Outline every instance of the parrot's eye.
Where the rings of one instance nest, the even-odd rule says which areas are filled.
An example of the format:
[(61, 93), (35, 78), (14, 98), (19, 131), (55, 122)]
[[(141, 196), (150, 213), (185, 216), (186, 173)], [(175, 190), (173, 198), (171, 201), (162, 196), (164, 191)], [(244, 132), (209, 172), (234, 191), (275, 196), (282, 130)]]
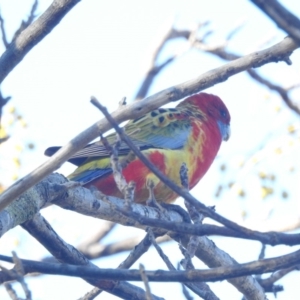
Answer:
[(222, 117), (226, 118), (227, 116), (227, 112), (225, 110), (221, 110), (220, 112)]

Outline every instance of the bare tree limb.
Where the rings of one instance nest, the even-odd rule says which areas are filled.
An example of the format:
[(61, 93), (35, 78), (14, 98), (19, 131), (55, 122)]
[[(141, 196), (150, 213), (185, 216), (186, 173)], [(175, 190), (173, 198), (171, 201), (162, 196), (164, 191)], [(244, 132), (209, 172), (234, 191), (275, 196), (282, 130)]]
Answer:
[[(177, 270), (173, 271), (144, 271), (150, 281), (161, 282), (202, 282), (207, 281), (212, 282), (254, 274), (259, 274), (271, 272), (296, 264), (300, 262), (300, 250), (298, 250), (289, 254), (257, 261), (237, 265), (220, 267), (212, 269), (198, 270), (195, 269), (184, 271)], [(49, 263), (21, 259), (23, 265), (25, 274), (33, 272), (39, 272), (44, 274), (63, 275), (68, 276), (92, 278), (96, 280), (104, 279), (109, 280), (117, 280), (122, 281), (126, 280), (135, 281), (142, 281), (140, 271), (132, 269), (130, 270), (118, 269), (114, 270), (110, 269), (104, 269), (88, 266), (76, 266), (71, 264)], [(4, 255), (0, 255), (0, 259), (4, 261), (12, 262), (12, 258)]]
[(293, 103), (288, 94), (288, 89), (286, 89), (276, 84), (275, 84), (268, 80), (264, 78), (255, 71), (251, 69), (250, 69), (247, 71), (251, 77), (262, 84), (266, 86), (271, 90), (276, 91), (281, 97), (289, 108), (295, 112), (299, 115), (300, 115), (300, 105), (297, 105)]
[[(202, 51), (213, 54), (227, 61), (232, 61), (242, 57), (242, 56), (229, 52), (225, 49), (229, 41), (237, 31), (241, 27), (239, 26), (235, 27), (228, 35), (224, 43), (216, 46), (212, 46), (205, 44), (204, 39), (198, 38), (190, 42), (192, 43), (191, 47), (194, 47)], [(278, 85), (273, 83), (269, 80), (265, 78), (252, 68), (249, 68), (247, 71), (250, 76), (255, 80), (261, 84), (278, 93), (289, 108), (295, 112), (300, 116), (300, 106), (293, 103), (288, 92), (295, 86), (284, 88)], [(186, 39), (188, 39), (188, 34), (185, 32), (178, 32), (177, 35)], [(190, 36), (194, 33), (192, 31), (188, 31)]]
[[(212, 291), (208, 285), (204, 282), (198, 282), (194, 284), (192, 283), (184, 283), (187, 287), (197, 294), (197, 295), (206, 300), (217, 300), (219, 299)], [(153, 244), (155, 248), (159, 255), (166, 265), (170, 271), (175, 271), (176, 269), (172, 264), (168, 257), (166, 256), (161, 248), (157, 243), (155, 239), (151, 229), (149, 229), (148, 233), (149, 233)]]
[[(295, 49), (299, 47), (297, 43), (292, 38), (285, 38), (283, 41), (267, 49), (253, 53), (224, 65), (218, 68), (205, 73), (197, 78), (193, 79), (169, 88), (151, 96), (146, 98), (142, 101), (138, 101), (124, 107), (120, 110), (115, 111), (111, 116), (119, 123), (131, 119), (139, 117), (150, 111), (171, 101), (175, 101), (226, 80), (231, 76), (252, 67), (258, 67), (271, 62), (286, 61), (289, 56)], [(78, 135), (56, 153), (47, 161), (35, 170), (18, 181), (0, 195), (0, 210), (1, 210), (20, 195), (38, 182), (43, 178), (55, 171), (65, 161), (88, 143), (97, 137), (99, 133), (103, 133), (112, 128), (111, 124), (104, 118)]]
[(300, 244), (300, 234), (288, 234), (272, 232), (263, 233), (255, 231), (253, 235), (251, 230), (246, 234), (237, 232), (228, 228), (220, 226), (204, 224), (200, 225), (184, 223), (181, 215), (173, 210), (169, 210), (166, 215), (154, 208), (135, 203), (132, 203), (131, 210), (126, 212), (124, 200), (96, 194), (85, 188), (80, 186), (69, 188), (64, 185), (69, 184), (66, 178), (58, 174), (53, 174), (25, 193), (4, 210), (0, 214), (0, 236), (12, 228), (29, 220), (44, 207), (54, 203), (62, 208), (72, 210), (85, 215), (96, 218), (109, 220), (127, 226), (133, 226), (140, 228), (152, 227), (180, 233), (184, 235), (188, 234), (201, 236), (206, 235), (218, 235), (257, 240), (269, 245), (277, 245), (281, 244), (290, 245), (296, 245)]
[[(33, 219), (21, 225), (22, 227), (30, 233), (35, 238), (53, 255), (60, 261), (74, 265), (82, 265), (87, 267), (90, 269), (99, 269), (94, 265), (76, 249), (62, 240), (47, 221), (38, 213)], [(121, 282), (117, 285), (112, 282), (105, 280), (93, 279), (89, 277), (85, 278), (84, 274), (80, 274), (82, 278), (91, 284), (121, 298), (130, 299), (135, 295), (136, 299), (145, 299), (145, 292), (140, 288), (126, 282)], [(160, 300), (162, 299), (153, 295), (153, 300)], [(25, 267), (23, 263), (24, 271)]]
[[(129, 221), (119, 216), (118, 211), (121, 209), (111, 208), (111, 202), (117, 204), (116, 199), (111, 198), (104, 202), (100, 202), (94, 198), (91, 198), (91, 192), (84, 188), (80, 187), (75, 187), (77, 188), (69, 189), (67, 195), (72, 198), (78, 198), (78, 203), (81, 207), (81, 210), (77, 204), (76, 210), (94, 217), (99, 213), (101, 208), (103, 212), (101, 217), (107, 218), (109, 213), (121, 223), (123, 219), (125, 225), (130, 225)], [(196, 252), (197, 257), (201, 252), (200, 258), (206, 262), (210, 266), (228, 265), (232, 259), (228, 261), (223, 261), (225, 253), (220, 250), (216, 251), (219, 253), (212, 253), (209, 255), (212, 249), (217, 250), (216, 245), (205, 247), (206, 243), (211, 243), (208, 239), (204, 238), (201, 241), (201, 247)], [(241, 279), (232, 279), (232, 280), (236, 287), (246, 295), (249, 293), (249, 289), (253, 291), (251, 287), (254, 283), (253, 279), (249, 280)], [(61, 196), (61, 192), (58, 187), (54, 185), (54, 179), (64, 179), (60, 176), (52, 175), (53, 188), (60, 199), (61, 203), (64, 203), (65, 208), (73, 209), (75, 203), (73, 203)], [(153, 214), (155, 209), (142, 206), (140, 212), (157, 219), (152, 220), (156, 225), (158, 222), (158, 215)], [(171, 230), (175, 229), (176, 222), (169, 222)], [(41, 199), (41, 203), (45, 203), (44, 197), (41, 194), (36, 196)], [(40, 189), (46, 191), (47, 196), (51, 196), (48, 193), (50, 189), (45, 187)], [(132, 204), (132, 208), (134, 209), (143, 205)], [(180, 223), (180, 228), (190, 225), (188, 224)], [(120, 200), (119, 205), (124, 205), (124, 201)], [(134, 215), (134, 224), (138, 218)], [(187, 244), (189, 240), (185, 234), (183, 238), (187, 238)], [(175, 220), (171, 216), (170, 220), (174, 221)], [(182, 236), (178, 240), (183, 241)], [(80, 194), (79, 190), (85, 192)], [(173, 214), (176, 212), (169, 212), (169, 214)], [(25, 199), (30, 199), (30, 197), (26, 197)], [(19, 213), (15, 212), (13, 213), (17, 215)], [(27, 200), (26, 206), (29, 205)], [(158, 227), (162, 227), (160, 223)], [(274, 237), (274, 233), (270, 236)], [(243, 285), (247, 282), (246, 286)], [(86, 205), (86, 208), (82, 207)], [(203, 250), (207, 248), (207, 251)]]
[[(208, 267), (213, 268), (232, 266), (237, 265), (237, 261), (228, 254), (222, 250), (217, 247), (214, 242), (203, 236), (199, 241), (198, 247), (195, 256), (205, 263)], [(261, 287), (255, 279), (251, 276), (245, 276), (236, 278), (228, 279), (228, 282), (234, 286), (243, 294), (246, 299), (265, 299), (264, 293)], [(189, 236), (173, 234), (171, 233), (171, 237), (186, 247), (189, 242)]]
[[(31, 295), (31, 291), (28, 289), (28, 285), (26, 283), (24, 279), (24, 275), (25, 275), (23, 266), (21, 261), (17, 256), (15, 252), (13, 250), (13, 255), (12, 260), (15, 265), (13, 269), (9, 270), (2, 266), (0, 267), (2, 270), (2, 274), (0, 281), (4, 279), (6, 281), (10, 281), (14, 280), (19, 282), (23, 290), (26, 297), (26, 300), (30, 300), (32, 299)], [(7, 282), (4, 282), (4, 285), (7, 291), (7, 292), (13, 300), (18, 300), (20, 299), (11, 284)]]
[[(50, 33), (53, 29), (63, 18), (80, 0), (54, 0), (47, 10), (34, 22), (27, 27), (20, 33), (18, 33), (15, 39), (10, 43), (5, 51), (0, 58), (0, 84), (4, 80), (9, 73), (17, 66), (31, 49), (43, 39), (46, 35)], [(30, 17), (30, 21), (32, 21)]]
[(161, 29), (160, 34), (157, 38), (158, 39), (154, 42), (154, 46), (151, 55), (150, 53), (150, 58), (147, 68), (146, 66), (145, 77), (137, 93), (136, 92), (135, 100), (140, 100), (144, 98), (145, 98), (151, 85), (152, 84), (155, 77), (163, 67), (167, 65), (170, 62), (166, 62), (159, 67), (156, 67), (156, 61), (163, 47), (170, 37), (171, 36), (172, 28), (172, 23), (168, 22), (167, 22), (165, 26)]
[[(146, 158), (132, 142), (107, 111), (94, 97), (92, 100), (93, 104), (99, 108), (108, 120), (113, 126), (115, 130), (121, 138), (130, 148), (134, 153), (156, 176), (164, 183), (179, 195), (183, 197), (188, 203), (196, 207), (199, 211), (205, 215), (210, 217), (227, 226), (232, 229), (236, 230), (245, 234), (250, 232), (248, 229), (238, 226), (234, 223), (218, 215), (211, 210), (207, 209), (203, 204), (199, 202), (194, 198), (189, 193), (186, 189), (182, 189), (167, 178), (153, 165)], [(242, 292), (246, 295), (250, 293), (256, 299), (265, 299), (262, 289), (253, 278), (246, 277), (244, 283), (247, 282), (245, 285), (243, 282), (233, 281)], [(221, 265), (225, 264), (222, 256), (211, 255), (214, 254), (208, 249), (207, 253), (209, 258), (214, 260), (216, 256), (220, 261)], [(197, 238), (197, 246), (201, 244), (207, 245), (207, 239), (203, 237), (204, 238)], [(230, 264), (236, 262), (227, 255)], [(252, 234), (258, 237), (260, 234), (252, 232)], [(189, 247), (190, 242), (189, 240), (188, 245)], [(185, 181), (182, 179), (183, 183)], [(183, 178), (186, 176), (182, 176)]]
[(286, 275), (293, 271), (298, 270), (299, 270), (299, 264), (295, 266), (294, 266), (279, 270), (273, 273), (272, 274), (272, 275), (267, 278), (263, 279), (260, 279), (259, 282), (262, 286), (266, 292), (271, 292), (275, 294), (275, 297), (277, 292), (283, 291), (283, 287), (280, 285), (274, 285), (275, 282), (282, 278)]
[[(174, 28), (172, 23), (168, 22), (165, 27), (161, 29), (162, 33), (159, 36), (155, 44), (150, 57), (150, 61), (148, 65), (145, 73), (145, 77), (135, 97), (135, 100), (140, 100), (146, 97), (151, 86), (156, 76), (167, 66), (180, 56), (187, 52), (191, 47), (191, 45), (186, 45), (180, 49), (173, 55), (167, 59), (163, 62), (159, 64), (157, 62), (159, 55), (166, 44), (170, 40), (180, 37), (184, 36), (188, 40), (193, 38), (194, 32), (192, 31), (184, 30), (180, 31)], [(197, 30), (198, 28), (206, 26), (207, 22), (203, 22), (205, 23), (201, 23), (197, 26)]]
[(250, 0), (277, 24), (278, 28), (279, 27), (289, 34), (292, 37), (300, 43), (300, 20), (293, 14), (283, 6), (276, 0), (270, 0), (266, 1), (262, 0)]
[(13, 300), (19, 300), (19, 298), (16, 292), (10, 283), (5, 282), (4, 285), (5, 288), (8, 294), (11, 298)]
[[(151, 171), (165, 184), (180, 196), (184, 198), (188, 202), (194, 206), (197, 210), (205, 216), (209, 217), (231, 229), (243, 234), (255, 236), (256, 238), (260, 240), (264, 239), (264, 237), (261, 233), (252, 231), (244, 227), (240, 226), (218, 214), (211, 209), (207, 207), (191, 195), (187, 190), (180, 187), (171, 180), (164, 175), (157, 167), (153, 165), (137, 147), (125, 133), (123, 129), (121, 129), (113, 118), (108, 112), (106, 108), (100, 104), (96, 98), (92, 97), (92, 103), (100, 109), (107, 119), (112, 125), (120, 137), (128, 146), (132, 151), (144, 164)], [(128, 212), (124, 210), (122, 213), (127, 216), (129, 216)]]
[[(270, 89), (278, 93), (289, 108), (295, 112), (299, 115), (300, 115), (300, 106), (293, 103), (293, 102), (290, 98), (288, 93), (290, 89), (286, 89), (278, 85), (273, 83), (269, 80), (260, 75), (256, 70), (252, 69), (248, 69), (247, 71), (250, 76), (259, 83), (264, 85)], [(240, 56), (226, 51), (222, 48), (217, 48), (215, 49), (207, 50), (207, 52), (214, 54), (223, 59), (228, 60), (230, 61), (242, 57)]]
[[(139, 243), (134, 246), (128, 256), (118, 267), (118, 269), (129, 269), (144, 253), (148, 250), (151, 245), (151, 241), (148, 233), (146, 236)], [(102, 290), (98, 288), (94, 288), (94, 289), (78, 300), (87, 300), (94, 299), (95, 296), (99, 295), (102, 291)], [(113, 282), (113, 285), (117, 285), (119, 283), (117, 282)]]

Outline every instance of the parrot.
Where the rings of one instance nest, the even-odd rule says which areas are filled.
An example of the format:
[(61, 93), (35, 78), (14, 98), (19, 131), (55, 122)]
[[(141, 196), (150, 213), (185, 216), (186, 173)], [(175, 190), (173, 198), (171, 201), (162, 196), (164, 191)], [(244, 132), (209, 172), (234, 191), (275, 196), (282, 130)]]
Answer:
[[(217, 96), (205, 93), (198, 93), (186, 98), (174, 108), (158, 108), (138, 118), (131, 120), (123, 127), (123, 131), (130, 137), (132, 141), (148, 159), (152, 163), (166, 176), (179, 185), (181, 184), (180, 171), (182, 164), (187, 164), (188, 188), (192, 189), (200, 180), (208, 170), (216, 156), (223, 140), (227, 141), (230, 136), (230, 113), (222, 100)], [(68, 176), (68, 180), (80, 182), (85, 187), (93, 186), (106, 195), (122, 198), (122, 194), (115, 183), (110, 158), (111, 153), (101, 140), (87, 145), (72, 156), (69, 161), (77, 166), (76, 170)], [(125, 162), (122, 173), (127, 182), (133, 181), (135, 185), (134, 202), (145, 204), (149, 198), (148, 180), (153, 181), (153, 194), (157, 202), (168, 204), (172, 203), (179, 197), (176, 193), (157, 178), (133, 153), (126, 143), (121, 141), (118, 148), (118, 160)], [(105, 137), (106, 141), (112, 146), (116, 144), (118, 138), (115, 132)], [(61, 147), (51, 147), (45, 150), (45, 155), (51, 156)]]

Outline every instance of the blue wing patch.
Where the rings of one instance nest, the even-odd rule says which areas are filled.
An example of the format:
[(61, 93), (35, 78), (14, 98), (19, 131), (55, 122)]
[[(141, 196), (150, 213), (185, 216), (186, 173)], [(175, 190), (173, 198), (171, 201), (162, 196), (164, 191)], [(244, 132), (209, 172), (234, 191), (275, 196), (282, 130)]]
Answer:
[(178, 131), (175, 136), (170, 136), (157, 134), (148, 137), (148, 143), (153, 145), (157, 147), (171, 149), (178, 149), (183, 147), (187, 140), (189, 135), (189, 131), (187, 130), (181, 130), (183, 131)]
[(107, 168), (103, 169), (99, 169), (87, 170), (75, 176), (70, 178), (70, 180), (80, 182), (84, 184), (85, 184), (99, 178), (104, 177), (112, 173), (112, 169), (110, 168)]

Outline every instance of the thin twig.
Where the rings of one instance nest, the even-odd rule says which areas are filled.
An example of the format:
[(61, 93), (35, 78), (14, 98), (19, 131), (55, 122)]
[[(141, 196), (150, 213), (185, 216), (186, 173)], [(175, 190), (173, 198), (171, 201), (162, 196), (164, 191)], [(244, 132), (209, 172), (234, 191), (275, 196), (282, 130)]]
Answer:
[(139, 271), (143, 282), (145, 287), (146, 293), (146, 300), (153, 300), (152, 295), (151, 297), (151, 292), (149, 283), (148, 278), (145, 272), (145, 269), (143, 264), (140, 264), (139, 267)]
[(17, 294), (16, 292), (10, 283), (5, 282), (4, 285), (5, 288), (8, 294), (11, 298), (13, 300), (18, 300), (20, 299)]
[(293, 271), (298, 270), (299, 272), (300, 266), (299, 264), (294, 266), (277, 271), (273, 273), (268, 277), (264, 279), (260, 279), (259, 282), (266, 292), (271, 292), (275, 294), (276, 297), (276, 293), (283, 291), (283, 287), (280, 285), (274, 285), (274, 283), (282, 278), (286, 275)]
[[(233, 35), (233, 33), (237, 32), (233, 30), (227, 37), (224, 42), (215, 46), (212, 46), (205, 44), (203, 39), (199, 38), (192, 43), (192, 46), (202, 51), (216, 55), (221, 58), (227, 61), (232, 61), (243, 57), (235, 54), (225, 50), (225, 48), (228, 44)], [(261, 84), (266, 86), (270, 89), (278, 93), (289, 108), (294, 111), (300, 116), (300, 109), (299, 105), (294, 104), (290, 97), (288, 93), (291, 90), (288, 88), (284, 88), (278, 85), (273, 83), (262, 76), (258, 72), (251, 68), (245, 70), (252, 78)], [(184, 33), (180, 36), (188, 39), (186, 33)], [(290, 64), (289, 60), (285, 61)], [(189, 31), (191, 35), (193, 31)]]
[(186, 299), (187, 300), (192, 300), (194, 299), (190, 294), (188, 290), (189, 289), (187, 289), (185, 284), (181, 284), (182, 288), (182, 292)]
[[(219, 298), (213, 293), (209, 287), (205, 282), (189, 283), (185, 282), (183, 285), (187, 286), (190, 289), (195, 293), (201, 297), (201, 298), (209, 300), (218, 300)], [(171, 262), (168, 257), (164, 253), (160, 246), (157, 243), (154, 236), (153, 232), (151, 228), (147, 230), (150, 237), (153, 245), (160, 256), (168, 268), (168, 269), (172, 271), (176, 271), (176, 269)]]
[[(151, 241), (148, 232), (145, 237), (134, 247), (127, 257), (118, 267), (118, 269), (129, 269), (143, 254), (147, 252), (147, 251), (151, 245)], [(83, 297), (77, 300), (91, 300), (102, 292), (102, 290), (98, 288), (94, 288), (93, 290), (88, 293)], [(117, 285), (117, 281), (112, 284)]]
[(148, 228), (147, 230), (151, 241), (156, 250), (168, 268), (169, 270), (173, 270), (175, 271), (176, 269), (172, 264), (168, 257), (165, 255), (161, 248), (157, 243), (155, 239), (155, 237), (151, 228)]
[(259, 259), (260, 260), (265, 258), (266, 245), (264, 244), (262, 244), (262, 246), (259, 256), (258, 260)]
[(18, 275), (18, 281), (21, 285), (26, 297), (26, 300), (30, 300), (32, 299), (31, 295), (31, 291), (29, 290), (28, 286), (25, 281), (24, 278), (24, 271), (23, 266), (21, 261), (18, 257), (15, 251), (12, 252), (13, 256), (13, 261), (15, 265), (15, 268), (14, 268)]

